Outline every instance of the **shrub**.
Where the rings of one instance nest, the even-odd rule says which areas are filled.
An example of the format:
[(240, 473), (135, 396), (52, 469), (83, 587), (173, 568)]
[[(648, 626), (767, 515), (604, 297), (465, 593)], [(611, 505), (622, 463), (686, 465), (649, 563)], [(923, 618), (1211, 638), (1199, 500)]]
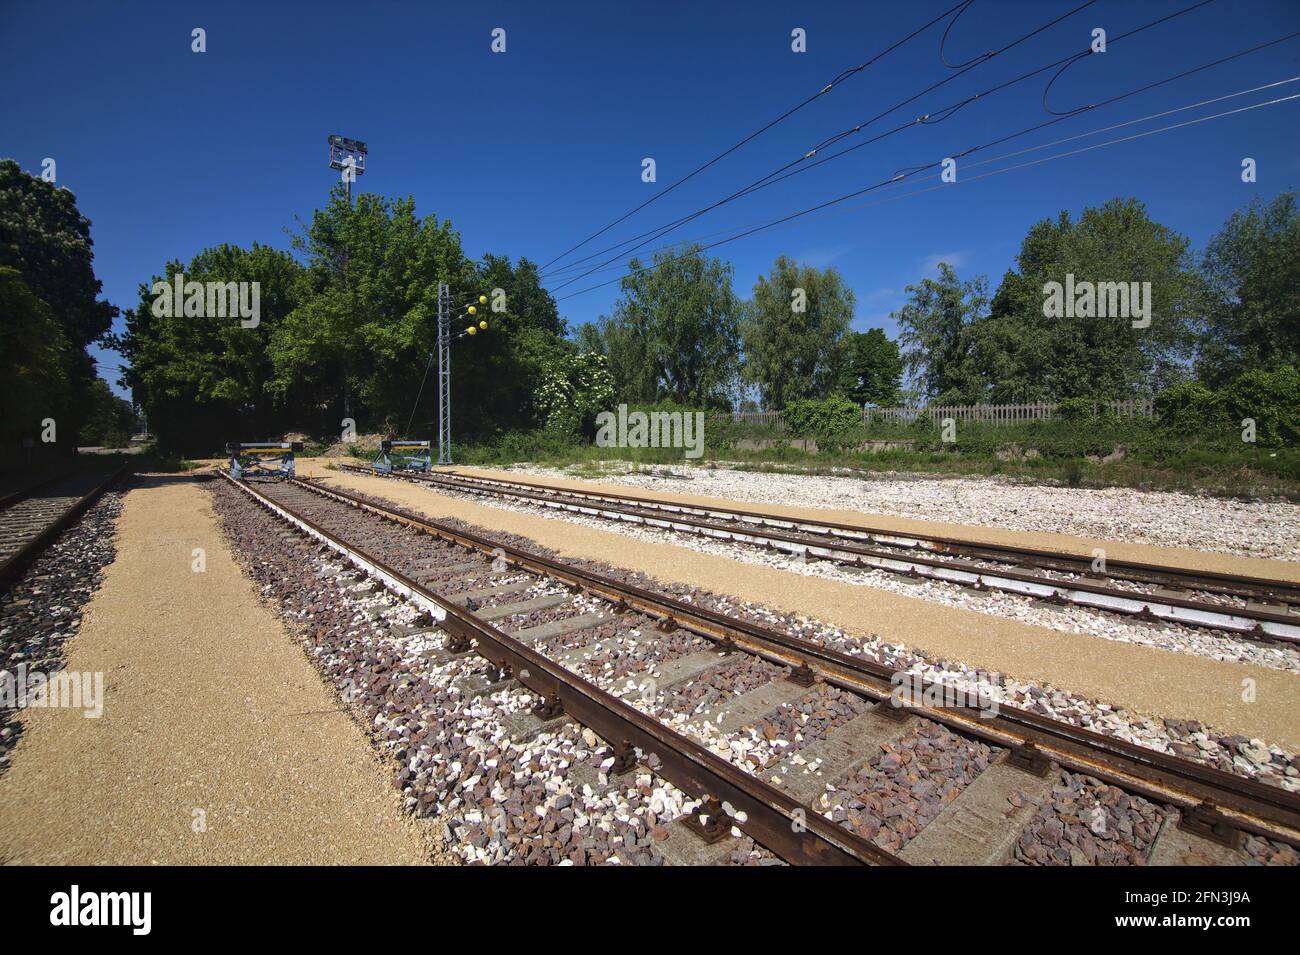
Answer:
[(1232, 426), (1236, 427), (1245, 419), (1254, 419), (1257, 443), (1268, 448), (1300, 443), (1300, 372), (1291, 367), (1284, 367), (1275, 371), (1249, 371), (1239, 376), (1220, 392), (1222, 404)]
[(1066, 422), (1082, 422), (1095, 418), (1094, 401), (1084, 398), (1068, 398), (1059, 402), (1055, 415)]
[(1162, 428), (1175, 433), (1190, 434), (1207, 430), (1223, 424), (1223, 408), (1219, 397), (1203, 386), (1194, 382), (1184, 382), (1167, 387), (1155, 397), (1155, 410)]
[(789, 402), (784, 409), (784, 418), (788, 432), (795, 437), (816, 439), (819, 448), (828, 450), (842, 448), (850, 433), (862, 426), (862, 413), (856, 404), (842, 396), (834, 395), (824, 399), (799, 399)]
[(600, 411), (611, 410), (614, 398), (614, 383), (604, 356), (592, 352), (572, 355), (562, 355), (544, 365), (539, 385), (533, 399), (545, 429), (555, 440), (564, 441), (581, 433), (594, 433), (594, 418)]

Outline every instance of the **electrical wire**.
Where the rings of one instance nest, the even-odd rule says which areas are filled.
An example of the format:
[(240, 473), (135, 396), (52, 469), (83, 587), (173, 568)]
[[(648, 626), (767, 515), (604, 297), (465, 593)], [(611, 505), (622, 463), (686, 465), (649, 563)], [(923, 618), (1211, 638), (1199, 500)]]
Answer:
[(417, 410), (427, 378), (433, 362), (434, 353), (431, 352), (416, 396), (406, 430), (404, 434), (409, 436), (413, 420)]
[[(971, 177), (963, 177), (959, 182), (976, 181), (1000, 174), (1122, 143), (1293, 100), (1300, 99), (1298, 92), (1292, 95), (1186, 121), (1038, 159)], [(908, 179), (909, 175), (898, 174), (888, 179), (743, 231), (729, 237), (700, 247), (697, 251), (705, 251), (782, 225)], [(1071, 140), (1158, 117), (1262, 89), (1297, 81), (1299, 76), (1277, 83), (1162, 112), (1104, 129), (1076, 135), (1052, 144), (1034, 147), (1001, 157), (979, 161), (969, 165), (981, 165), (1044, 148)], [(625, 275), (560, 297), (556, 301), (562, 301), (590, 291), (622, 281)], [(956, 183), (942, 183), (937, 186), (902, 194), (895, 199), (923, 193)], [(639, 271), (653, 271), (685, 256), (675, 256)], [(941, 160), (917, 169), (921, 171), (942, 164)], [(1007, 136), (993, 142), (1007, 141)]]
[(681, 185), (718, 162), (786, 120), (814, 101), (834, 90), (841, 83), (865, 70), (874, 63), (921, 34), (959, 8), (970, 4), (973, 0), (963, 0), (952, 6), (924, 25), (919, 27), (866, 61), (842, 71), (837, 77), (816, 92), (744, 138), (676, 181), (622, 216), (568, 248), (540, 267), (544, 270), (599, 236), (605, 233), (656, 201), (660, 200)]
[[(964, 164), (963, 169), (984, 165), (1125, 127), (1245, 95), (1300, 81), (1300, 75), (1286, 79), (1219, 96), (1073, 135), (987, 159), (979, 160)], [(698, 235), (691, 238), (659, 247), (653, 252), (659, 252), (692, 244), (699, 244), (709, 239), (730, 234), (735, 230), (761, 225), (768, 220), (761, 220)], [(950, 184), (944, 184), (872, 202), (852, 205), (850, 209), (865, 208), (943, 187)], [(623, 263), (601, 268), (605, 272), (624, 268)], [(903, 185), (902, 181), (892, 182), (887, 188)]]
[(957, 64), (949, 64), (944, 55), (944, 48), (949, 35), (956, 23), (968, 8), (973, 5), (974, 0), (969, 0), (949, 23), (940, 42), (939, 55), (940, 62), (950, 69), (961, 69), (991, 56), (991, 52), (987, 52), (963, 63)]
[[(1081, 53), (1075, 53), (1009, 80), (936, 111), (927, 114), (806, 165), (799, 165), (830, 144), (857, 133), (874, 122), (960, 75), (956, 74), (862, 123), (829, 137), (803, 155), (720, 200), (678, 219), (554, 270), (558, 272), (568, 271), (595, 257), (633, 243), (638, 243), (579, 275), (568, 277), (551, 291), (557, 291), (568, 286), (710, 211), (758, 190), (805, 172), (920, 124), (934, 125), (949, 118), (962, 108), (977, 99), (988, 96), (1083, 55), (1091, 54), (1091, 47)], [(1112, 39), (1112, 44), (1194, 11), (1215, 0), (1200, 0), (1190, 6), (1151, 21)], [(1061, 17), (996, 52), (1001, 52), (1056, 23)]]

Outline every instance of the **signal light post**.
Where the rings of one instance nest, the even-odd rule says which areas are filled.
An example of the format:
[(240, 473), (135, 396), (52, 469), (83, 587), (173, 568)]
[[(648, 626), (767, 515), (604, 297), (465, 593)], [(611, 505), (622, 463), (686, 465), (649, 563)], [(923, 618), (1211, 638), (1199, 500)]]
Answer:
[(438, 343), (439, 419), (438, 442), (438, 464), (451, 464), (450, 424), (450, 389), (449, 286), (445, 282), (439, 284), (438, 301)]
[[(440, 282), (438, 293), (438, 386), (439, 402), (438, 461), (439, 465), (451, 465), (450, 343), (453, 339), (450, 332), (450, 292), (448, 283)], [(456, 339), (475, 334), (480, 330), (487, 331), (488, 325), (487, 319), (480, 319), (455, 336)], [(479, 295), (477, 303), (468, 305), (461, 317), (468, 315), (472, 320), (477, 316), (478, 306), (487, 304), (487, 295)]]

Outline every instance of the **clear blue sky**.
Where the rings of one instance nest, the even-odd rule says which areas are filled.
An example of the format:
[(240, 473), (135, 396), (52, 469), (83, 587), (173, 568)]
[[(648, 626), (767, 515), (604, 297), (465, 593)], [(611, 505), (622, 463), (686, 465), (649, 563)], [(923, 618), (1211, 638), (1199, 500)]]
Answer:
[[(354, 3), (0, 2), (0, 79), (8, 93), (0, 125), (0, 152), (34, 173), (48, 156), (94, 226), (95, 268), (108, 299), (124, 309), (165, 262), (222, 242), (287, 245), (286, 229), (321, 202), (338, 175), (327, 168), (325, 139), (332, 132), (365, 140), (371, 149), (364, 190), (416, 197), (418, 212), (451, 218), (471, 257), (489, 251), (544, 262), (950, 6), (953, 0), (906, 3)], [(744, 296), (778, 254), (841, 270), (857, 295), (856, 327), (896, 330), (887, 317), (904, 299), (903, 289), (946, 259), (965, 277), (984, 272), (996, 284), (1033, 221), (1123, 195), (1142, 198), (1156, 218), (1202, 246), (1234, 208), (1300, 184), (1299, 100), (969, 183), (934, 191), (890, 203), (843, 208), (715, 250), (736, 267), (736, 290)], [(933, 28), (590, 246), (585, 253), (691, 211), (803, 154), (810, 146), (951, 74), (938, 58), (942, 26)], [(685, 239), (784, 215), (1046, 119), (1041, 100), (1046, 75), (968, 106), (945, 123), (906, 131), (717, 211), (672, 235)], [(1076, 65), (1051, 90), (1055, 109), (1093, 102), (1300, 28), (1300, 5), (1293, 0), (1220, 0)], [(1112, 36), (1194, 2), (1100, 0), (1091, 7), (870, 127), (868, 136), (1085, 47), (1098, 25)], [(1300, 74), (1300, 39), (1283, 44), (983, 153), (987, 157)], [(1079, 4), (1080, 0), (977, 0), (952, 29), (945, 56), (958, 63), (1003, 44)], [(608, 311), (618, 291), (610, 286), (559, 303), (572, 327)], [(1299, 91), (1297, 84), (1105, 135), (1091, 142)], [(1259, 182), (1241, 183), (1240, 162), (1257, 159)], [(207, 30), (207, 53), (191, 53), (192, 28)], [(658, 183), (641, 182), (642, 158), (656, 159)], [(807, 53), (791, 52), (791, 30), (807, 30)], [(507, 53), (492, 54), (490, 32), (506, 29)], [(115, 382), (114, 354), (101, 352), (104, 376)], [(616, 275), (606, 271), (559, 292), (564, 294)]]

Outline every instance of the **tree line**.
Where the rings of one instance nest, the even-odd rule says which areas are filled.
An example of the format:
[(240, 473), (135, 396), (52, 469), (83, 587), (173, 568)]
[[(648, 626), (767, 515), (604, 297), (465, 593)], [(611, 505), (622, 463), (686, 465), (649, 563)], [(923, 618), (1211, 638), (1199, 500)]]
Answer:
[[(129, 361), (125, 376), (153, 431), (166, 446), (197, 453), (237, 437), (266, 438), (294, 431), (336, 440), (348, 420), (357, 430), (429, 437), (436, 434), (436, 324), (438, 283), (449, 283), (454, 307), (487, 295), (492, 304), (480, 307), (489, 329), (453, 343), (452, 406), (457, 440), (489, 440), (508, 433), (542, 429), (561, 439), (589, 438), (597, 414), (623, 400), (641, 403), (674, 402), (700, 408), (730, 407), (748, 386), (769, 403), (812, 392), (842, 391), (860, 401), (892, 401), (903, 369), (897, 346), (879, 331), (853, 332), (853, 293), (835, 270), (819, 271), (782, 258), (754, 294), (764, 310), (753, 310), (731, 291), (731, 266), (691, 248), (680, 254), (661, 253), (650, 266), (633, 261), (612, 318), (570, 330), (532, 261), (491, 254), (470, 261), (450, 221), (417, 216), (414, 200), (360, 194), (351, 204), (340, 189), (293, 234), (288, 248), (220, 246), (204, 250), (187, 262), (172, 260), (139, 287), (138, 303), (125, 311), (125, 330), (110, 340)], [(260, 311), (256, 323), (184, 314), (181, 308), (156, 309), (159, 288), (170, 289), (179, 276), (182, 283), (258, 282)], [(793, 323), (767, 321), (795, 292), (806, 299)]]
[[(631, 260), (612, 309), (597, 321), (571, 330), (531, 260), (492, 253), (471, 260), (450, 220), (418, 215), (414, 200), (363, 193), (349, 203), (341, 186), (292, 233), (288, 247), (219, 245), (163, 264), (140, 287), (119, 335), (108, 331), (118, 309), (103, 300), (92, 267), (90, 224), (77, 210), (73, 195), (0, 162), (0, 362), (15, 411), (3, 421), (4, 440), (38, 434), (41, 420), (55, 416), (75, 433), (123, 426), (120, 403), (97, 380), (86, 347), (95, 341), (116, 347), (127, 360), (121, 378), (164, 446), (189, 453), (211, 453), (228, 440), (273, 438), (292, 431), (338, 440), (348, 419), (358, 430), (428, 437), (436, 433), (436, 324), (438, 283), (450, 284), (453, 310), (491, 292), (487, 330), (453, 343), (452, 407), (459, 441), (541, 429), (576, 439), (615, 404), (675, 404), (703, 409), (768, 408), (834, 397), (858, 406), (918, 400), (959, 403), (1146, 397), (1187, 381), (1216, 389), (1247, 370), (1300, 366), (1300, 220), (1294, 192), (1251, 204), (1232, 215), (1199, 256), (1185, 238), (1154, 220), (1133, 198), (1043, 220), (1028, 230), (1014, 264), (991, 293), (985, 276), (962, 278), (948, 265), (906, 288), (907, 302), (893, 314), (901, 334), (893, 341), (880, 329), (854, 330), (855, 296), (840, 272), (779, 258), (744, 297), (735, 290), (733, 266), (690, 245)], [(1124, 320), (1050, 317), (1044, 310), (1044, 286), (1068, 274), (1084, 282), (1149, 281), (1151, 320), (1144, 328)], [(158, 308), (158, 285), (180, 278), (186, 283), (257, 283), (259, 312), (255, 323)]]
[[(1061, 399), (1151, 397), (1176, 384), (1194, 380), (1210, 388), (1221, 387), (1247, 371), (1272, 371), (1300, 365), (1300, 219), (1294, 193), (1284, 193), (1267, 203), (1254, 202), (1231, 215), (1200, 256), (1193, 255), (1187, 239), (1153, 220), (1138, 200), (1113, 200), (1074, 219), (1067, 212), (1031, 227), (1014, 264), (991, 295), (985, 277), (961, 281), (952, 268), (941, 264), (939, 276), (909, 287), (910, 301), (897, 313), (906, 362), (922, 398), (947, 403), (1056, 401)], [(1140, 322), (1116, 318), (1061, 317), (1044, 308), (1046, 286), (1070, 278), (1100, 289), (1101, 283), (1148, 282), (1150, 314)]]
[[(224, 245), (203, 251), (188, 262), (171, 261), (139, 289), (139, 304), (125, 312), (125, 330), (113, 340), (131, 366), (125, 377), (160, 441), (189, 450), (213, 449), (226, 440), (254, 440), (296, 431), (339, 441), (349, 420), (357, 433), (373, 431), (414, 436), (436, 434), (436, 343), (439, 282), (450, 285), (453, 317), (473, 302), (490, 328), (472, 338), (460, 338), (452, 348), (452, 403), (458, 435), (531, 424), (546, 410), (537, 400), (546, 381), (576, 375), (577, 349), (533, 262), (491, 254), (472, 262), (449, 220), (417, 215), (413, 198), (389, 199), (364, 192), (349, 203), (341, 187), (293, 236), (288, 249)], [(180, 272), (188, 283), (260, 282), (260, 314), (256, 323), (156, 315), (154, 282), (170, 282)], [(501, 310), (478, 305), (478, 297), (494, 290)], [(469, 325), (463, 317), (453, 334)]]
[(0, 160), (0, 377), (5, 391), (4, 414), (0, 416), (0, 444), (12, 448), (24, 443), (70, 449), (79, 444), (124, 443), (135, 418), (129, 404), (112, 395), (106, 383), (97, 377), (95, 365), (86, 348), (104, 340), (118, 311), (100, 298), (101, 284), (94, 275), (90, 222), (78, 211), (73, 193), (26, 173), (13, 160)]
[[(731, 267), (692, 248), (658, 254), (650, 265), (633, 260), (612, 314), (578, 330), (579, 346), (606, 357), (620, 400), (732, 407), (751, 393), (766, 410), (783, 410), (792, 402), (841, 396), (857, 404), (887, 405), (900, 401), (963, 404), (1153, 397), (1172, 385), (1191, 381), (1218, 388), (1245, 372), (1300, 366), (1300, 218), (1294, 193), (1283, 193), (1267, 203), (1254, 202), (1231, 216), (1198, 257), (1186, 238), (1152, 219), (1138, 199), (1113, 200), (1073, 218), (1067, 211), (1031, 227), (1014, 262), (992, 293), (984, 275), (963, 280), (949, 264), (905, 289), (907, 300), (892, 316), (901, 331), (896, 343), (879, 330), (853, 332), (854, 296), (837, 270), (799, 265), (782, 256), (743, 301), (733, 293)], [(1066, 317), (1045, 310), (1045, 287), (1067, 279), (1084, 283), (1138, 283), (1150, 306), (1146, 319)]]

